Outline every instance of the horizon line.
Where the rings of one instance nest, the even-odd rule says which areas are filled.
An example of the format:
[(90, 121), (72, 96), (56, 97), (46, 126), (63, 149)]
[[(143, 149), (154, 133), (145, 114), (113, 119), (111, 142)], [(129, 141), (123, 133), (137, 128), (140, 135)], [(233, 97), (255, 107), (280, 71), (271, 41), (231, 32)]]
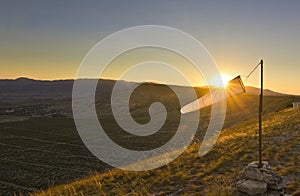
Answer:
[[(118, 80), (110, 78), (82, 78), (72, 79), (68, 78), (62, 79), (40, 79), (32, 78), (25, 76), (20, 76), (22, 77), (10, 78), (0, 78), (0, 81), (16, 81), (21, 79), (32, 80), (30, 81), (46, 82), (65, 81), (85, 80), (99, 80), (118, 81), (122, 81), (130, 83), (150, 83), (160, 85), (169, 85), (181, 87), (185, 87), (202, 88), (218, 88), (218, 87), (211, 85), (212, 86), (206, 85), (200, 86), (194, 85), (196, 86), (186, 86), (178, 84), (171, 84), (155, 82), (146, 81), (144, 82), (133, 81), (123, 80)], [(285, 95), (298, 96), (300, 96), (300, 95), (290, 94), (281, 93), (270, 89), (265, 89), (263, 90), (268, 90), (273, 92)], [(259, 87), (245, 85), (245, 87), (249, 87), (259, 89)]]

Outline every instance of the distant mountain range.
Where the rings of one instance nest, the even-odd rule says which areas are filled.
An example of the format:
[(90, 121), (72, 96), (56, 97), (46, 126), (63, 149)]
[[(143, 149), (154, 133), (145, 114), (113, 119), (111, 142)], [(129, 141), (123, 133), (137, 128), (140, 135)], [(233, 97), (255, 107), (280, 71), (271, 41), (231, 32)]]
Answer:
[[(73, 84), (74, 80), (52, 80), (54, 81), (46, 80), (36, 80), (28, 78), (22, 77), (14, 80), (6, 79), (0, 80), (0, 96), (25, 96), (52, 97), (71, 97), (72, 93)], [(97, 92), (105, 93), (111, 89), (117, 81), (111, 80), (102, 80), (98, 81), (102, 84), (100, 89), (98, 84)], [(283, 96), (286, 94), (279, 93), (268, 89), (264, 89), (264, 94), (270, 96)], [(261, 89), (257, 88), (248, 86), (246, 89), (247, 93), (252, 94), (259, 94)], [(124, 86), (129, 86), (133, 84), (132, 82), (122, 81)], [(88, 84), (95, 79), (81, 79)], [(207, 87), (197, 87), (200, 88), (207, 89)], [(154, 85), (159, 85), (157, 84), (150, 83)]]
[[(288, 94), (285, 94), (273, 91), (268, 89), (264, 89), (263, 93), (265, 94), (263, 95), (272, 96), (285, 96)], [(250, 94), (255, 94), (259, 95), (260, 93), (260, 89), (255, 87), (247, 86), (246, 87), (246, 92)]]

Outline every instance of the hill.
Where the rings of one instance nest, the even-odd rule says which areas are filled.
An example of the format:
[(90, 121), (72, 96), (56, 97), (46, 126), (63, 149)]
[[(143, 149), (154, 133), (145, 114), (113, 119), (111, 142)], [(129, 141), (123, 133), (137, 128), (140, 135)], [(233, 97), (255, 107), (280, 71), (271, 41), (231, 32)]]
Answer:
[[(250, 94), (259, 95), (260, 93), (260, 89), (255, 87), (247, 86), (246, 87), (246, 92)], [(264, 95), (271, 96), (286, 96), (286, 94), (284, 94), (276, 92), (273, 91), (268, 89), (264, 89)]]
[[(24, 78), (14, 81), (0, 81), (0, 95), (1, 99), (0, 108), (0, 150), (1, 154), (0, 163), (0, 195), (11, 195), (15, 192), (26, 193), (38, 190), (46, 190), (47, 188), (85, 178), (96, 172), (102, 173), (112, 168), (93, 156), (83, 144), (77, 132), (72, 115), (71, 101), (72, 81), (37, 81)], [(111, 138), (118, 144), (128, 148), (137, 150), (152, 149), (161, 145), (173, 136), (180, 116), (177, 96), (166, 85), (149, 83), (143, 84), (134, 91), (130, 99), (130, 109), (132, 116), (137, 122), (144, 123), (150, 121), (148, 111), (149, 105), (155, 101), (160, 101), (167, 107), (168, 115), (168, 120), (165, 127), (152, 137), (141, 138), (126, 134), (116, 123), (111, 110), (110, 96), (115, 81), (105, 80), (100, 80), (101, 87), (96, 94), (96, 106), (99, 120)], [(258, 95), (249, 93), (227, 99), (227, 113), (224, 128), (230, 129), (234, 126), (257, 117)], [(272, 96), (264, 96), (264, 116), (291, 107), (291, 103), (300, 97), (290, 96)], [(199, 127), (193, 144), (200, 145), (210, 119), (210, 107), (201, 110)], [(194, 89), (198, 97), (208, 92), (207, 88), (194, 88), (173, 86), (183, 95), (188, 97)], [(123, 81), (125, 89), (133, 84)], [(91, 79), (83, 81), (89, 83)], [(168, 192), (162, 189), (163, 193)]]
[[(40, 193), (32, 194), (33, 196), (46, 195), (114, 195), (118, 194), (125, 195), (147, 195), (151, 194), (158, 195), (187, 195), (191, 194), (196, 195), (232, 195), (230, 186), (233, 179), (243, 167), (257, 158), (257, 119), (253, 118), (222, 131), (217, 143), (209, 153), (203, 157), (198, 157), (199, 143), (194, 144), (182, 155), (173, 162), (163, 167), (151, 171), (141, 172), (129, 172), (117, 169), (112, 170), (101, 174), (97, 174), (88, 178), (69, 184), (61, 185)], [(287, 188), (288, 192), (296, 195), (300, 194), (300, 145), (299, 141), (300, 135), (300, 109), (286, 109), (276, 112), (272, 112), (264, 116), (263, 127), (263, 160), (269, 161), (273, 170), (280, 175), (285, 176), (290, 182)]]
[[(72, 93), (73, 84), (74, 80), (52, 80), (54, 81), (46, 80), (36, 80), (28, 78), (22, 77), (14, 80), (6, 79), (0, 79), (0, 98), (11, 97), (34, 97), (47, 98), (51, 98), (59, 96), (64, 97), (71, 97)], [(101, 83), (101, 88), (102, 89), (98, 88), (98, 92), (105, 93), (114, 86), (116, 81), (112, 80), (102, 79), (98, 81), (100, 85)], [(247, 92), (254, 94), (259, 94), (259, 89), (254, 87), (246, 87)], [(265, 95), (273, 95), (278, 96), (283, 94), (266, 89), (264, 91)], [(125, 87), (133, 84), (133, 82), (121, 81)], [(95, 79), (80, 79), (88, 84)], [(208, 87), (204, 86), (202, 87), (198, 87), (198, 89), (208, 89)], [(154, 83), (148, 83), (151, 85), (155, 85)], [(183, 87), (177, 86), (180, 88), (185, 88)]]

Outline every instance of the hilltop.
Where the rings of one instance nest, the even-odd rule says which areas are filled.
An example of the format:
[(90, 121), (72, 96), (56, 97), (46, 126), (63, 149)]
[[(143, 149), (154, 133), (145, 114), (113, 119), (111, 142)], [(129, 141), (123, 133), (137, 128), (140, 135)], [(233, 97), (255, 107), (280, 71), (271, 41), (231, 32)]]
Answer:
[[(64, 97), (71, 97), (74, 80), (73, 79), (63, 80), (36, 80), (24, 77), (21, 77), (16, 79), (0, 79), (0, 97), (11, 96), (15, 97), (18, 96), (24, 96), (46, 98), (51, 98), (59, 96)], [(104, 79), (100, 79), (98, 84), (101, 84), (101, 88), (96, 89), (100, 92), (105, 92), (109, 89), (113, 87), (116, 82), (115, 80)], [(248, 86), (246, 91), (251, 94), (259, 94), (259, 89), (254, 87)], [(280, 96), (280, 95), (284, 96), (285, 94), (278, 93), (268, 89), (264, 90), (265, 95), (271, 95)], [(125, 87), (134, 84), (134, 82), (125, 81), (121, 81)], [(96, 79), (80, 79), (88, 84), (90, 82)], [(197, 89), (208, 89), (207, 85), (202, 87), (194, 87)], [(191, 87), (177, 86), (175, 87), (182, 88), (189, 88)], [(150, 85), (160, 85), (153, 83), (147, 83)]]
[[(0, 80), (0, 97), (2, 101), (0, 104), (0, 122), (5, 122), (18, 120), (22, 120), (34, 117), (68, 117), (72, 118), (72, 92), (74, 80), (55, 80), (51, 81), (43, 80), (35, 80), (23, 77), (13, 80)], [(144, 83), (142, 90), (135, 92), (131, 102), (133, 112), (139, 114), (139, 113), (134, 110), (140, 110), (145, 107), (148, 112), (147, 103), (160, 100), (170, 104), (171, 110), (178, 110), (179, 106), (174, 103), (174, 95), (164, 84)], [(110, 96), (116, 81), (112, 80), (102, 80), (98, 80), (98, 85), (96, 91), (96, 105), (104, 111), (110, 113)], [(209, 91), (209, 87), (198, 87), (170, 86), (176, 89), (184, 96), (189, 97), (194, 90), (199, 98)], [(300, 100), (299, 96), (286, 95), (275, 92), (269, 90), (265, 90), (265, 96), (274, 96), (274, 99), (285, 99), (291, 102), (296, 100)], [(249, 96), (252, 96), (251, 103), (243, 103), (246, 104), (256, 104), (257, 100), (254, 97), (259, 94), (259, 89), (252, 87), (247, 87), (247, 91), (245, 99), (250, 101)], [(127, 89), (136, 83), (124, 81), (120, 81), (124, 88), (124, 92), (127, 92)], [(81, 79), (84, 85), (88, 85), (95, 80), (92, 79)], [(244, 102), (243, 99), (237, 101)], [(189, 101), (193, 101), (192, 99), (188, 99)], [(274, 107), (279, 107), (280, 105)]]
[[(32, 194), (32, 196), (57, 195), (113, 195), (117, 194), (126, 195), (146, 195), (150, 194), (159, 195), (166, 195), (170, 194), (177, 195), (232, 195), (231, 184), (233, 179), (243, 167), (257, 158), (257, 119), (253, 118), (222, 131), (217, 143), (209, 153), (202, 157), (197, 156), (200, 143), (193, 144), (188, 150), (173, 162), (163, 167), (151, 171), (141, 172), (130, 172), (116, 169), (68, 184), (58, 186), (37, 194)], [(264, 116), (263, 131), (263, 159), (268, 161), (271, 165), (273, 170), (280, 175), (285, 177), (290, 183), (287, 187), (288, 192), (296, 195), (300, 194), (300, 145), (299, 141), (300, 135), (300, 109), (285, 109), (277, 112), (272, 112)]]

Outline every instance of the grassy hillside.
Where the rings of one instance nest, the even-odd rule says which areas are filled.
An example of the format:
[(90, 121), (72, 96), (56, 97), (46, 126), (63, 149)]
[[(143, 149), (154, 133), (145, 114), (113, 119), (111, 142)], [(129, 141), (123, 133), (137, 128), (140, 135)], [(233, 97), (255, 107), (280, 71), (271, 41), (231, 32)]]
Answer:
[[(0, 195), (13, 195), (14, 192), (26, 193), (38, 190), (45, 190), (51, 187), (61, 184), (69, 183), (79, 179), (85, 178), (96, 172), (102, 173), (111, 167), (95, 158), (83, 144), (79, 136), (71, 116), (71, 103), (69, 99), (13, 99), (0, 103), (0, 110), (3, 111), (14, 109), (15, 113), (3, 114), (0, 113), (0, 150), (1, 154), (0, 161)], [(134, 91), (130, 100), (130, 108), (133, 118), (140, 123), (148, 122), (150, 118), (148, 114), (149, 105), (155, 101), (161, 101), (167, 107), (168, 113), (168, 120), (164, 127), (153, 137), (134, 137), (131, 135), (126, 135), (122, 129), (118, 127), (112, 115), (110, 103), (111, 81), (101, 81), (106, 83), (105, 92), (97, 94), (96, 104), (96, 108), (102, 112), (98, 114), (99, 119), (110, 137), (118, 144), (130, 149), (140, 150), (147, 149), (152, 149), (162, 145), (172, 137), (175, 133), (180, 115), (179, 111), (180, 107), (176, 96), (163, 85), (151, 84), (142, 85), (138, 90)], [(231, 126), (252, 118), (257, 115), (257, 111), (258, 95), (244, 94), (228, 100), (227, 114), (224, 128), (228, 128)], [(265, 96), (265, 114), (289, 107), (297, 97), (289, 96)], [(194, 143), (201, 142), (209, 121), (210, 113), (210, 108), (206, 108), (201, 111), (200, 117), (201, 119), (195, 139)], [(181, 92), (181, 94), (188, 97), (193, 88), (175, 87)], [(196, 92), (199, 97), (207, 92), (207, 88), (197, 88)], [(53, 113), (61, 115), (47, 115)]]
[[(252, 118), (223, 130), (217, 143), (209, 153), (203, 157), (198, 156), (199, 143), (191, 145), (188, 150), (174, 161), (166, 166), (151, 171), (141, 172), (131, 172), (115, 169), (105, 173), (95, 175), (83, 180), (77, 181), (73, 183), (54, 187), (46, 191), (31, 195), (37, 196), (44, 195), (113, 195), (117, 194), (126, 195), (146, 195), (150, 194), (161, 195), (173, 194), (178, 195), (232, 195), (230, 186), (233, 178), (249, 163), (257, 159), (257, 118)], [(263, 160), (269, 161), (272, 167), (279, 175), (286, 176), (291, 182), (287, 188), (289, 193), (296, 195), (300, 194), (300, 127), (300, 109), (295, 110), (291, 109), (283, 109), (283, 110), (272, 112), (264, 116), (263, 129)]]
[[(23, 89), (23, 83), (12, 80), (17, 90), (0, 102), (0, 150), (1, 154), (0, 161), (0, 195), (11, 195), (15, 192), (23, 194), (39, 190), (45, 190), (51, 187), (68, 183), (85, 178), (96, 172), (101, 173), (112, 168), (94, 157), (83, 144), (72, 119), (71, 99), (63, 97), (48, 98), (61, 92), (71, 94), (69, 81), (44, 82), (30, 81), (25, 80), (27, 87)], [(96, 108), (100, 111), (97, 116), (112, 140), (128, 149), (141, 150), (153, 149), (162, 145), (172, 137), (177, 129), (180, 116), (179, 110), (180, 106), (176, 95), (164, 85), (148, 83), (142, 85), (131, 94), (130, 103), (130, 110), (133, 118), (140, 123), (146, 123), (151, 119), (148, 113), (149, 105), (158, 100), (165, 105), (168, 112), (167, 121), (161, 130), (149, 137), (137, 137), (127, 134), (116, 123), (112, 114), (110, 102), (110, 96), (114, 82), (101, 80), (104, 86), (96, 95)], [(180, 160), (194, 166), (196, 160), (204, 164), (210, 162), (205, 159), (197, 159), (197, 151), (209, 122), (210, 114), (210, 107), (201, 110), (200, 121), (194, 144), (184, 155), (178, 158), (176, 162), (157, 170), (146, 173), (128, 173), (128, 175), (139, 180), (139, 175), (146, 175), (145, 180), (152, 175), (148, 180), (162, 180), (162, 184), (158, 181), (154, 182), (142, 181), (145, 185), (145, 193), (157, 193), (161, 190), (163, 194), (179, 191), (186, 186), (198, 186), (200, 192), (208, 188), (205, 183), (206, 174), (197, 173), (191, 178), (185, 177), (183, 182), (183, 176), (190, 176), (191, 172), (179, 164)], [(227, 100), (227, 113), (224, 128), (229, 128), (252, 118), (257, 119), (258, 96), (254, 93), (246, 93)], [(290, 107), (293, 101), (299, 98), (292, 96), (265, 96), (264, 115)], [(185, 87), (174, 86), (181, 95), (193, 100), (190, 95), (194, 89)], [(208, 88), (196, 88), (196, 93), (199, 98), (207, 92)], [(114, 170), (111, 173), (118, 172), (125, 176), (120, 180), (120, 184), (127, 184), (126, 172)], [(34, 97), (35, 93), (42, 92), (45, 88), (49, 89), (49, 95), (41, 93), (42, 97)], [(124, 189), (124, 194), (133, 190), (141, 191), (137, 185), (129, 189)], [(109, 186), (119, 186), (114, 182), (107, 181), (106, 184), (113, 183), (101, 191), (106, 192)], [(22, 92), (18, 93), (20, 88), (29, 92), (30, 96), (24, 96)], [(163, 180), (157, 171), (169, 178)], [(131, 83), (123, 82), (125, 88), (133, 84)], [(59, 85), (63, 85), (65, 90), (60, 90)], [(208, 159), (216, 161), (215, 156)], [(210, 167), (203, 165), (205, 169)], [(189, 163), (186, 159), (193, 161)], [(182, 178), (178, 176), (181, 172)], [(15, 112), (5, 112), (11, 110)], [(157, 188), (152, 187), (157, 184)]]

